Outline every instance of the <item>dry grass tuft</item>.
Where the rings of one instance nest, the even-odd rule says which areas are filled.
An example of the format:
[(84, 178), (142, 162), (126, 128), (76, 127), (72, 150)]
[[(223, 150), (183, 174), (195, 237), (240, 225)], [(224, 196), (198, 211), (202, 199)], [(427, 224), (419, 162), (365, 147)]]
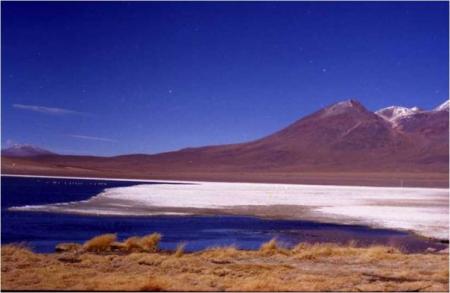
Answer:
[(100, 252), (109, 251), (111, 250), (111, 246), (117, 239), (117, 235), (115, 234), (104, 234), (95, 237), (85, 242), (83, 246), (86, 251), (95, 252)]
[(136, 237), (136, 236), (128, 238), (122, 243), (121, 242), (122, 247), (122, 251), (131, 252), (157, 252), (159, 248), (159, 243), (161, 239), (161, 234), (157, 233), (153, 233), (143, 237)]
[(275, 238), (274, 238), (269, 241), (265, 243), (262, 244), (259, 250), (259, 252), (260, 252), (266, 255), (271, 255), (279, 253), (286, 255), (290, 255), (290, 251), (288, 249), (281, 247)]
[(278, 244), (275, 238), (273, 239), (272, 239), (268, 242), (262, 244), (259, 250), (261, 252), (265, 254), (274, 254), (277, 252), (278, 248)]
[(142, 250), (148, 252), (157, 252), (159, 248), (159, 243), (162, 237), (161, 234), (157, 233), (154, 233), (140, 238), (139, 244)]
[(186, 245), (185, 243), (179, 243), (176, 248), (176, 250), (174, 254), (175, 257), (182, 257), (184, 254), (184, 249)]
[(390, 258), (394, 258), (400, 255), (401, 255), (401, 251), (397, 249), (392, 247), (382, 246), (376, 245), (378, 246), (373, 246), (369, 247), (364, 251), (363, 255), (366, 259), (371, 260), (377, 260)]
[(9, 244), (3, 245), (1, 247), (2, 256), (11, 256), (17, 254), (28, 253), (32, 254), (30, 247), (29, 247), (24, 243), (17, 243), (13, 244)]
[(161, 234), (157, 233), (153, 233), (143, 237), (131, 237), (127, 239), (123, 242), (116, 242), (117, 238), (116, 234), (104, 234), (93, 238), (87, 241), (83, 246), (85, 251), (100, 253), (98, 252), (112, 251), (135, 252), (157, 252), (159, 249), (159, 243), (161, 239)]
[(357, 240), (352, 239), (352, 240), (349, 241), (347, 245), (349, 247), (355, 248), (359, 246), (359, 244)]
[(292, 248), (292, 252), (298, 260), (299, 259), (313, 260), (318, 258), (342, 255), (344, 253), (351, 254), (353, 249), (352, 247), (348, 247), (344, 250), (341, 250), (339, 246), (332, 244), (312, 244), (302, 243)]
[(226, 258), (231, 258), (236, 257), (242, 252), (235, 247), (236, 246), (230, 245), (230, 246), (216, 247), (210, 247), (203, 251), (194, 253), (194, 254), (199, 255), (201, 255), (206, 258), (217, 258), (221, 259)]
[(2, 262), (5, 261), (13, 261), (17, 263), (29, 261), (36, 260), (38, 259), (37, 255), (32, 252), (30, 248), (24, 243), (15, 243), (17, 244), (12, 244), (2, 245), (1, 248)]
[(140, 238), (135, 236), (134, 237), (130, 237), (125, 240), (124, 242), (125, 250), (129, 252), (140, 251), (141, 251)]
[(315, 243), (317, 244), (300, 243), (291, 250), (297, 259), (313, 260), (321, 258), (332, 257), (357, 257), (360, 259), (367, 261), (374, 261), (382, 259), (395, 258), (401, 255), (401, 251), (395, 248), (384, 246), (359, 247), (357, 247), (353, 244), (346, 246), (339, 245), (331, 243)]

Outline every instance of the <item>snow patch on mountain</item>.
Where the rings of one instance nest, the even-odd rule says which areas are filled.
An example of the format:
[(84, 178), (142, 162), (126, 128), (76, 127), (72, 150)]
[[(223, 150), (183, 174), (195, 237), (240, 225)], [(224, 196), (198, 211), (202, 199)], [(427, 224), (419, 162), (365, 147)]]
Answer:
[(450, 100), (448, 100), (446, 101), (434, 109), (434, 111), (449, 111), (449, 104)]
[(374, 113), (391, 122), (393, 122), (401, 118), (415, 114), (420, 112), (422, 111), (418, 107), (414, 107), (410, 108), (398, 106), (391, 106), (379, 110)]
[(36, 146), (24, 144), (16, 144), (12, 146), (1, 151), (3, 156), (18, 157), (27, 157), (43, 155), (51, 155), (56, 153), (40, 148)]

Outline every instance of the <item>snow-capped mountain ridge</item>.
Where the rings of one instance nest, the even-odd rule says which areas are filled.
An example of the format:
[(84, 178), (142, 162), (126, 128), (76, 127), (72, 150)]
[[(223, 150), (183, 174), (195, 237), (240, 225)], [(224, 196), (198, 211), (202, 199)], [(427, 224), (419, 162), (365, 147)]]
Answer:
[(398, 106), (391, 106), (379, 110), (374, 113), (389, 121), (394, 121), (402, 117), (411, 115), (422, 111), (418, 107), (414, 107), (410, 108)]
[(431, 110), (427, 111), (428, 110), (423, 110), (417, 107), (413, 107), (409, 108), (400, 106), (392, 106), (380, 109), (374, 113), (391, 122), (395, 123), (403, 119), (408, 119), (413, 116), (420, 113), (424, 113), (444, 111), (449, 111), (449, 99), (443, 103), (437, 107)]
[(433, 111), (449, 111), (449, 104), (450, 100), (448, 100), (446, 101), (437, 107), (433, 109), (435, 110)]
[(45, 149), (33, 145), (25, 144), (15, 144), (12, 146), (2, 150), (2, 155), (6, 156), (15, 157), (27, 157), (43, 155), (52, 155), (56, 153), (54, 153)]

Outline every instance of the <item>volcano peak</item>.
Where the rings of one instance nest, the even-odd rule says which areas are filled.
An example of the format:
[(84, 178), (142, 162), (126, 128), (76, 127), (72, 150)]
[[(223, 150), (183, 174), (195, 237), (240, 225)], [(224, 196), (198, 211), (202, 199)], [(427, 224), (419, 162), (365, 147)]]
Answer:
[(325, 108), (323, 111), (324, 111), (323, 115), (326, 116), (332, 116), (342, 114), (351, 111), (363, 112), (367, 112), (367, 109), (358, 101), (354, 99), (349, 99), (334, 104)]

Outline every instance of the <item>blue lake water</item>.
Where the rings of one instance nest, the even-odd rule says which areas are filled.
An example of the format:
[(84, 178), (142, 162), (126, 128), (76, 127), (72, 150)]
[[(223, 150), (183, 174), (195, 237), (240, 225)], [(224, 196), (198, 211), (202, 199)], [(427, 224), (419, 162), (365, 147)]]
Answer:
[[(422, 251), (430, 247), (441, 249), (446, 245), (417, 237), (405, 232), (383, 229), (373, 229), (365, 226), (329, 224), (295, 220), (279, 220), (251, 217), (219, 215), (215, 216), (160, 216), (138, 217), (110, 216), (93, 216), (17, 211), (8, 211), (8, 207), (85, 200), (100, 193), (105, 188), (129, 186), (143, 182), (99, 180), (9, 177), (1, 177), (2, 244), (18, 242), (25, 242), (37, 252), (53, 252), (56, 244), (63, 242), (76, 242), (81, 243), (95, 236), (105, 233), (117, 233), (119, 240), (136, 235), (140, 236), (155, 232), (163, 234), (161, 249), (174, 249), (178, 243), (186, 243), (186, 250), (193, 251), (215, 246), (234, 245), (243, 249), (256, 249), (263, 243), (275, 237), (287, 246), (291, 246), (301, 242), (329, 242), (346, 243), (355, 240), (362, 245), (381, 244), (388, 244), (410, 252)], [(156, 182), (145, 184), (167, 184)]]

